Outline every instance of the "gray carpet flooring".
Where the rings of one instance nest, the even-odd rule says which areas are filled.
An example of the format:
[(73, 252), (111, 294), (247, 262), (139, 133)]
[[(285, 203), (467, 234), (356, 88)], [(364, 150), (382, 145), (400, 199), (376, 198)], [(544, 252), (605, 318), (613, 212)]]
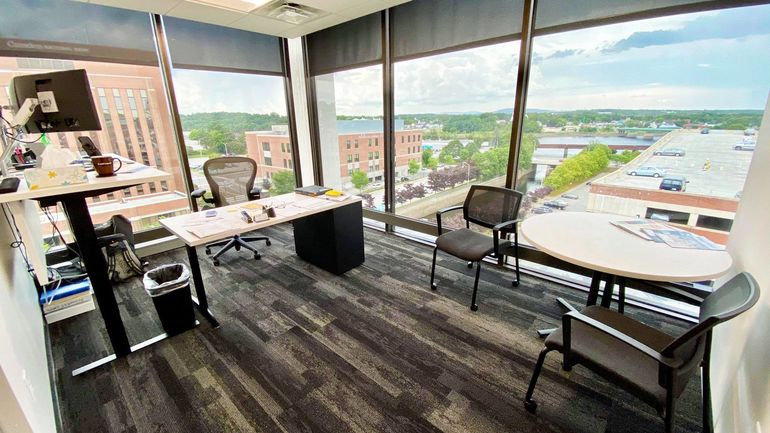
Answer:
[[(586, 302), (584, 293), (525, 275), (520, 287), (511, 288), (512, 272), (485, 265), (480, 284), (478, 313), (468, 310), (474, 273), (459, 260), (440, 254), (437, 272), (438, 292), (429, 291), (431, 248), (394, 236), (366, 229), (366, 263), (342, 276), (334, 276), (295, 257), (290, 225), (262, 231), (272, 238), (272, 247), (261, 246), (262, 261), (254, 261), (247, 252), (226, 254), (217, 268), (199, 251), (211, 307), (222, 325), (214, 330), (202, 318), (199, 327), (78, 377), (71, 377), (71, 370), (109, 354), (106, 333), (97, 310), (50, 326), (50, 330), (64, 432), (568, 432), (660, 432), (664, 426), (652, 409), (579, 366), (566, 376), (555, 353), (548, 358), (535, 395), (540, 404), (537, 415), (527, 413), (521, 403), (543, 340), (536, 338), (535, 329), (558, 325), (561, 312), (553, 297), (561, 295), (577, 305)], [(144, 293), (139, 278), (115, 288), (132, 345), (163, 332), (150, 300)], [(677, 414), (678, 432), (694, 432), (700, 429), (699, 381), (694, 378), (679, 401)], [(683, 323), (629, 307), (626, 312), (671, 334), (681, 333)], [(182, 249), (149, 258), (152, 266), (187, 260)]]

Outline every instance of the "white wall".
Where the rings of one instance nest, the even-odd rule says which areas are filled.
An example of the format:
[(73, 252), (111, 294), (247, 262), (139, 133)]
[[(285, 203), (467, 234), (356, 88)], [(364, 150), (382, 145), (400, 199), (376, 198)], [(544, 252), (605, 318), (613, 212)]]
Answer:
[(728, 250), (735, 260), (734, 271), (749, 271), (758, 282), (762, 292), (759, 302), (751, 311), (714, 329), (714, 343), (712, 353), (712, 400), (716, 432), (770, 433), (770, 193), (767, 189), (770, 185), (770, 100), (764, 114), (759, 136), (758, 145), (753, 158), (728, 244)]
[(17, 433), (52, 433), (56, 431), (54, 412), (44, 336), (44, 323), (37, 300), (37, 293), (20, 254), (9, 246), (13, 239), (5, 217), (0, 215), (0, 432)]

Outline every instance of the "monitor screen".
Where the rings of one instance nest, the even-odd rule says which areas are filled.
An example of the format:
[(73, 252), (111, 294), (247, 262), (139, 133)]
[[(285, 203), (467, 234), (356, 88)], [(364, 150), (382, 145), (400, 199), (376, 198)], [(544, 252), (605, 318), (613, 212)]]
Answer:
[(25, 129), (30, 133), (41, 133), (83, 131), (102, 130), (93, 99), (88, 78), (85, 70), (80, 69), (14, 77), (11, 82), (10, 89), (11, 102), (17, 109), (23, 105), (26, 100), (32, 98), (37, 99), (39, 105), (25, 125)]

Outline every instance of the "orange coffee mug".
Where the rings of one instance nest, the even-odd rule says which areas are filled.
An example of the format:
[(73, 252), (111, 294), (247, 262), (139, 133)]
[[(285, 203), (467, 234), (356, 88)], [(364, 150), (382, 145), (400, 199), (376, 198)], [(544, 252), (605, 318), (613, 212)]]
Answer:
[[(91, 158), (92, 164), (99, 177), (104, 177), (113, 176), (116, 172), (122, 168), (122, 162), (120, 159), (109, 156), (95, 156)], [(118, 166), (116, 169), (113, 162), (118, 161)]]

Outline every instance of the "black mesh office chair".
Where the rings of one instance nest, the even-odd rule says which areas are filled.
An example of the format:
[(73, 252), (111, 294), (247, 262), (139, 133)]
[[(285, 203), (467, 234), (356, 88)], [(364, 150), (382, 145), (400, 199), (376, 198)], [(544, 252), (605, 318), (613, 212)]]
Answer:
[[(507, 238), (511, 232), (514, 236), (513, 253), (515, 260), (516, 279), (512, 285), (517, 286), (520, 280), (518, 249), (517, 217), (522, 197), (522, 192), (500, 187), (472, 185), (463, 204), (439, 210), (436, 214), (438, 231), (438, 236), (434, 250), (431, 273), (431, 289), (436, 290), (437, 286), (434, 282), (437, 250), (443, 251), (468, 262), (469, 267), (476, 265), (476, 273), (470, 309), (475, 312), (478, 308), (476, 298), (482, 260), (488, 255), (493, 253), (498, 259), (498, 263), (502, 264), (503, 257), (511, 253), (510, 242)], [(445, 212), (463, 210), (463, 217), (466, 222), (466, 228), (443, 233), (441, 217)], [(492, 237), (470, 229), (470, 222), (492, 230)]]
[(750, 309), (759, 299), (759, 289), (749, 273), (740, 273), (705, 298), (700, 308), (699, 323), (689, 329), (679, 337), (670, 336), (621, 314), (599, 306), (588, 307), (582, 312), (572, 311), (565, 314), (562, 319), (562, 327), (549, 335), (545, 341), (545, 347), (540, 354), (525, 399), (525, 408), (534, 414), (537, 404), (532, 398), (535, 386), (547, 353), (555, 349), (563, 354), (563, 369), (569, 371), (575, 364), (581, 364), (638, 397), (655, 408), (664, 419), (666, 433), (673, 431), (675, 401), (684, 390), (690, 377), (702, 366), (703, 394), (703, 431), (711, 431), (710, 412), (710, 352), (712, 328)]
[[(191, 195), (194, 199), (201, 198), (204, 202), (212, 204), (216, 207), (220, 207), (261, 198), (261, 189), (254, 186), (254, 180), (256, 176), (257, 166), (256, 162), (250, 158), (230, 156), (210, 159), (203, 164), (203, 171), (211, 191), (211, 198), (205, 196), (206, 190), (200, 189), (193, 191)], [(257, 249), (251, 246), (248, 242), (265, 241), (267, 246), (272, 245), (268, 237), (260, 237), (235, 235), (231, 238), (205, 245), (205, 254), (211, 254), (211, 247), (224, 246), (212, 256), (214, 266), (220, 265), (218, 258), (227, 251), (234, 248), (238, 251), (244, 248), (254, 253), (254, 259), (259, 260), (261, 256)]]

